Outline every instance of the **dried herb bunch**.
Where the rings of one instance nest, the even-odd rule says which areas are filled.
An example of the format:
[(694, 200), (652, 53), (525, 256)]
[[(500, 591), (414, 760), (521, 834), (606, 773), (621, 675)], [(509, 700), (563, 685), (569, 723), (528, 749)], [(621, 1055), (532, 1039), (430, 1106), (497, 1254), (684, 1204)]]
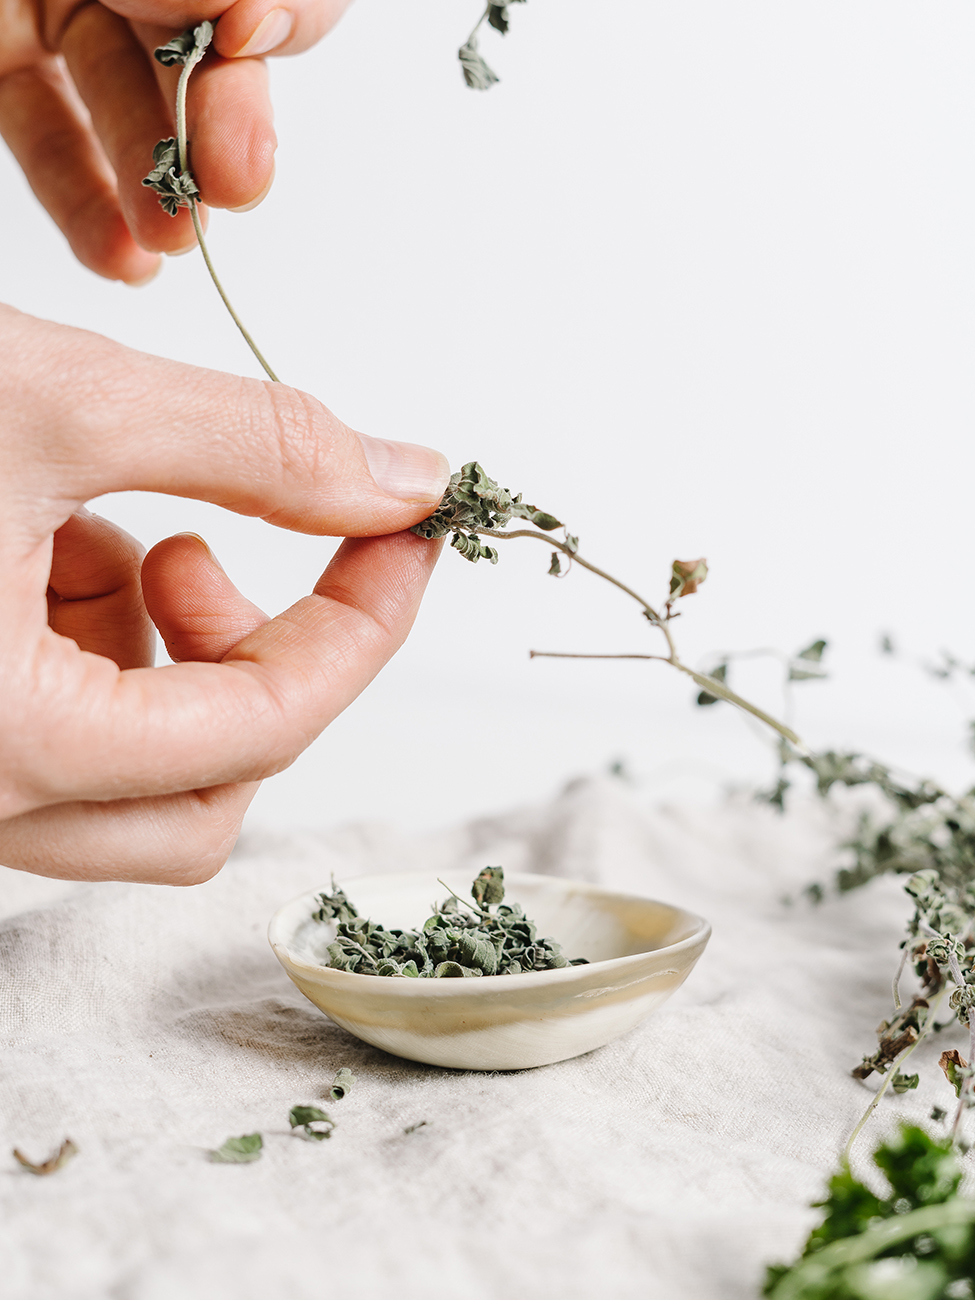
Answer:
[(227, 310), (250, 349), (271, 380), (277, 381), (278, 377), (268, 363), (231, 304), (212, 262), (204, 235), (199, 209), (200, 192), (190, 167), (186, 119), (186, 95), (190, 74), (203, 57), (213, 38), (215, 22), (205, 21), (188, 29), (154, 51), (154, 58), (165, 67), (180, 66), (182, 70), (179, 78), (176, 97), (176, 136), (159, 141), (153, 151), (153, 168), (141, 183), (158, 194), (160, 204), (168, 215), (175, 217), (182, 206), (189, 210), (197, 239), (208, 271)]
[[(498, 561), (498, 550), (478, 540), (483, 537), (504, 541), (530, 537), (552, 547), (548, 575), (562, 578), (575, 563), (614, 586), (639, 604), (644, 618), (664, 635), (667, 654), (568, 654), (557, 652), (530, 651), (532, 657), (541, 657), (651, 660), (666, 663), (693, 679), (708, 701), (722, 698), (767, 724), (800, 755), (808, 753), (795, 731), (731, 690), (721, 676), (701, 674), (680, 660), (670, 626), (679, 613), (674, 607), (683, 598), (696, 592), (709, 574), (705, 559), (672, 562), (668, 591), (657, 607), (626, 585), (579, 554), (579, 540), (553, 515), (528, 504), (490, 478), (477, 462), (471, 461), (453, 475), (437, 510), (411, 530), (427, 540), (451, 536), (450, 545), (472, 564), (483, 558), (494, 564)], [(542, 531), (519, 529), (505, 531), (512, 519), (525, 519)], [(551, 535), (556, 529), (563, 529), (562, 540)]]
[(390, 929), (361, 917), (344, 892), (332, 885), (332, 893), (322, 893), (315, 920), (337, 922), (336, 939), (328, 945), (329, 967), (354, 973), (387, 977), (428, 978), (457, 978), (508, 975), (587, 964), (585, 958), (567, 959), (554, 939), (537, 936), (537, 928), (517, 904), (504, 904), (503, 868), (487, 866), (475, 879), (471, 892), (475, 908), (453, 895), (436, 907), (419, 932)]

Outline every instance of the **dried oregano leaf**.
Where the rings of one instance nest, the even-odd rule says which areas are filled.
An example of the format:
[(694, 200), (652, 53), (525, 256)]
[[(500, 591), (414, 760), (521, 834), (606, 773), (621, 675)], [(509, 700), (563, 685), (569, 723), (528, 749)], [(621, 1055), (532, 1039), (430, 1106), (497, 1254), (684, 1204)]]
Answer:
[(251, 1134), (228, 1138), (220, 1147), (210, 1152), (211, 1161), (222, 1163), (242, 1163), (253, 1162), (261, 1157), (263, 1145), (263, 1139), (260, 1133)]
[(199, 191), (191, 172), (179, 170), (178, 146), (175, 138), (168, 138), (157, 143), (153, 150), (154, 169), (141, 181), (143, 185), (153, 190), (159, 197), (160, 204), (169, 216), (175, 217), (180, 207), (189, 207), (192, 200), (199, 196)]
[(337, 1072), (329, 1090), (329, 1094), (334, 1101), (342, 1100), (353, 1087), (357, 1078), (349, 1068), (343, 1067)]
[(472, 35), (469, 39), (458, 51), (458, 57), (460, 61), (465, 82), (469, 88), (483, 91), (498, 83), (499, 79), (480, 54), (478, 48), (476, 36)]
[[(335, 1123), (328, 1114), (317, 1107), (300, 1105), (292, 1108), (289, 1114), (289, 1122), (292, 1129), (301, 1128), (305, 1139), (316, 1141), (321, 1141), (330, 1138), (335, 1127)], [(325, 1127), (313, 1127), (319, 1125)]]
[(708, 574), (708, 567), (705, 559), (701, 559), (690, 561), (673, 560), (670, 583), (670, 594), (672, 599), (695, 593)]
[(154, 56), (159, 63), (165, 66), (183, 66), (195, 55), (199, 58), (210, 44), (214, 31), (214, 23), (205, 21), (196, 26), (188, 28), (165, 44), (154, 49)]
[(59, 1149), (46, 1160), (38, 1164), (31, 1162), (20, 1150), (15, 1148), (12, 1153), (14, 1157), (22, 1167), (31, 1173), (40, 1176), (50, 1175), (63, 1167), (78, 1152), (78, 1148), (70, 1139), (66, 1139), (61, 1145)]

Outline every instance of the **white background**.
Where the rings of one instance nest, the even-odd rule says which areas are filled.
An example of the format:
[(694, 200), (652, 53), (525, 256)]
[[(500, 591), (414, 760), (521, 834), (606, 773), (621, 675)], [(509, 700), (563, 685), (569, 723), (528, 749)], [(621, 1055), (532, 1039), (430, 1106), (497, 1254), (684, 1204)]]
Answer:
[[(960, 785), (975, 778), (964, 744), (975, 701), (876, 651), (878, 632), (888, 629), (911, 657), (933, 659), (942, 645), (975, 660), (972, 612), (973, 77), (974, 10), (958, 0), (922, 5), (896, 0), (605, 2), (534, 0), (512, 7), (510, 35), (487, 34), (482, 49), (503, 80), (486, 95), (465, 89), (454, 54), (478, 14), (478, 0), (360, 0), (320, 49), (272, 68), (280, 137), (277, 184), (251, 215), (213, 214), (211, 250), (234, 300), (283, 378), (316, 394), (357, 429), (440, 446), (455, 465), (476, 456), (502, 482), (568, 521), (587, 555), (654, 597), (664, 590), (671, 559), (708, 556), (712, 576), (676, 626), (684, 652), (704, 665), (712, 651), (830, 640), (831, 682), (799, 687), (797, 722), (811, 744), (853, 746)], [(263, 787), (251, 823), (316, 826), (360, 817), (426, 826), (544, 796), (570, 776), (623, 758), (653, 796), (701, 797), (729, 782), (768, 779), (767, 748), (730, 708), (693, 709), (693, 689), (663, 665), (532, 661), (527, 648), (621, 651), (653, 649), (653, 635), (632, 605), (579, 569), (559, 583), (545, 576), (548, 554), (531, 543), (512, 543), (495, 569), (445, 554), (410, 643), (373, 686), (292, 769)], [(194, 254), (174, 261), (143, 291), (103, 282), (76, 265), (5, 153), (0, 158), (5, 237), (0, 297), (20, 308), (199, 365), (258, 374)], [(238, 586), (273, 613), (308, 591), (334, 546), (195, 503), (131, 495), (98, 505), (147, 543), (184, 528), (204, 533)], [(778, 709), (777, 670), (754, 664), (734, 682)]]

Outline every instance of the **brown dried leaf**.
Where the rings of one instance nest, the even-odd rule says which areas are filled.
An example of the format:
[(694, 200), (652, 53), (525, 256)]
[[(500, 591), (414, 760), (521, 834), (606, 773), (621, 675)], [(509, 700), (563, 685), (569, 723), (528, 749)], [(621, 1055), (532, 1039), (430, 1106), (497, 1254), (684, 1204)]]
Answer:
[(65, 1139), (58, 1151), (41, 1164), (34, 1164), (18, 1149), (13, 1150), (13, 1156), (28, 1172), (40, 1176), (48, 1175), (55, 1172), (64, 1166), (78, 1151), (78, 1147), (69, 1139)]

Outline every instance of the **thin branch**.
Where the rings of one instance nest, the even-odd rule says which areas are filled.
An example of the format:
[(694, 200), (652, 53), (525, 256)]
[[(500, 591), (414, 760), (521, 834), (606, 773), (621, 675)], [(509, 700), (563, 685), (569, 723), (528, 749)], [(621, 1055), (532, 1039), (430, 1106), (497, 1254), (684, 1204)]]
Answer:
[[(190, 196), (189, 205), (195, 233), (209, 274), (228, 312), (253, 354), (272, 381), (281, 382), (266, 360), (231, 304), (213, 265), (206, 245), (196, 200)], [(183, 66), (178, 83), (176, 104), (177, 140), (181, 174), (189, 172), (189, 152), (186, 122), (186, 96), (188, 80), (193, 69), (203, 56), (203, 50), (194, 50)]]

